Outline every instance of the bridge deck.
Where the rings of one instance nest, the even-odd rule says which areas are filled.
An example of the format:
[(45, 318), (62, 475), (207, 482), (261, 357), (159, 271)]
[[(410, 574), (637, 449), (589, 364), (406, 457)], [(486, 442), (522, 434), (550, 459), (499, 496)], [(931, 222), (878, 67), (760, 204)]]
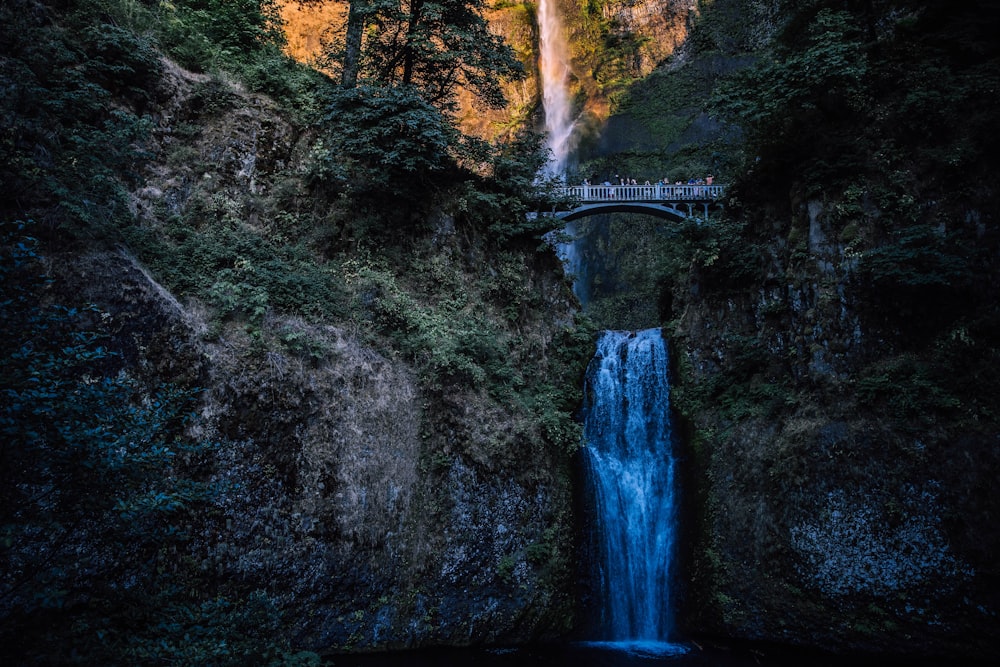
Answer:
[(725, 189), (725, 185), (671, 185), (658, 184), (654, 185), (589, 185), (567, 186), (556, 189), (555, 194), (582, 203), (654, 202), (712, 202), (722, 198)]

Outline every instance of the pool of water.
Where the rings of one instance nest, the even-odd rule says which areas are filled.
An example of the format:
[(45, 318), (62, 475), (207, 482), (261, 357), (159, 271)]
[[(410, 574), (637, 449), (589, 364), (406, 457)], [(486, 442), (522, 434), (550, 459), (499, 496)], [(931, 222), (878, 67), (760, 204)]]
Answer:
[[(504, 649), (431, 649), (375, 654), (330, 657), (324, 665), (338, 667), (865, 667), (892, 664), (892, 660), (838, 656), (783, 647), (753, 645), (713, 646), (693, 642), (675, 643), (653, 642), (585, 642), (568, 644)], [(931, 665), (936, 663), (907, 659), (906, 665)]]

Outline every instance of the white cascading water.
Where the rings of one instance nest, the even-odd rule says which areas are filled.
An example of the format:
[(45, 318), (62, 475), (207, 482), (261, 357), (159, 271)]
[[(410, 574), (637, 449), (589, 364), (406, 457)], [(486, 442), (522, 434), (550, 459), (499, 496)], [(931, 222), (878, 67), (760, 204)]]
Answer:
[[(556, 0), (540, 0), (537, 9), (537, 19), (539, 31), (539, 64), (546, 135), (546, 145), (550, 154), (550, 160), (540, 175), (544, 177), (565, 181), (568, 161), (575, 146), (574, 134), (575, 126), (568, 86), (571, 72), (568, 60), (569, 50)], [(576, 276), (582, 268), (575, 241), (576, 231), (572, 222), (563, 229), (563, 236), (568, 237), (568, 241), (554, 241), (557, 254), (563, 262), (567, 275)], [(583, 281), (574, 281), (574, 291), (583, 305), (587, 301)]]
[(596, 571), (603, 602), (600, 624), (603, 643), (639, 654), (667, 655), (685, 652), (682, 646), (668, 643), (672, 629), (670, 581), (676, 534), (675, 460), (669, 398), (668, 353), (660, 328), (637, 331), (603, 331), (587, 373), (584, 431), (586, 442), (584, 453), (594, 509), (594, 545), (598, 560)]
[(556, 6), (556, 0), (540, 0), (537, 10), (540, 58), (539, 68), (542, 87), (547, 145), (551, 153), (551, 161), (546, 169), (546, 175), (558, 178), (565, 176), (568, 159), (573, 149), (574, 123), (568, 85), (571, 72), (568, 60), (569, 51), (562, 22)]
[[(669, 402), (668, 361), (666, 347), (660, 328), (636, 332), (604, 331), (587, 372), (584, 430), (588, 480), (593, 494), (596, 565), (602, 598), (601, 643), (638, 654), (669, 655), (686, 652), (682, 646), (668, 643), (672, 627), (670, 577), (676, 530), (673, 439)], [(537, 11), (540, 46), (540, 68), (547, 139), (552, 158), (544, 175), (565, 180), (567, 165), (574, 147), (574, 123), (568, 85), (571, 73), (566, 38), (555, 0), (539, 0)], [(570, 223), (563, 232), (574, 240), (556, 243), (568, 275), (580, 275), (586, 266), (575, 244), (576, 231)], [(573, 284), (582, 303), (586, 291)]]

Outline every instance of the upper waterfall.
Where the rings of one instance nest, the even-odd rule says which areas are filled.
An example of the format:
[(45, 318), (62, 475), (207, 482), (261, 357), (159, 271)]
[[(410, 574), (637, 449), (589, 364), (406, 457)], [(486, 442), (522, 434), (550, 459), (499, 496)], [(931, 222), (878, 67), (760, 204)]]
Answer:
[(568, 60), (569, 51), (562, 22), (554, 0), (540, 0), (537, 11), (540, 55), (539, 69), (542, 87), (547, 141), (552, 157), (546, 168), (547, 175), (558, 177), (565, 176), (568, 159), (574, 147), (574, 120), (568, 86), (571, 70)]

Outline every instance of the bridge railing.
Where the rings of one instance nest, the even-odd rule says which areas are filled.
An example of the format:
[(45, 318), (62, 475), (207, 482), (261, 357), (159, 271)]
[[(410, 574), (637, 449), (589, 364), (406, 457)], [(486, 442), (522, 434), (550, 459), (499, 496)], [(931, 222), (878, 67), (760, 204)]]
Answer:
[(725, 185), (682, 185), (656, 184), (654, 185), (588, 185), (564, 186), (556, 189), (556, 195), (584, 202), (604, 202), (627, 201), (647, 202), (652, 201), (702, 201), (715, 200), (723, 197)]

